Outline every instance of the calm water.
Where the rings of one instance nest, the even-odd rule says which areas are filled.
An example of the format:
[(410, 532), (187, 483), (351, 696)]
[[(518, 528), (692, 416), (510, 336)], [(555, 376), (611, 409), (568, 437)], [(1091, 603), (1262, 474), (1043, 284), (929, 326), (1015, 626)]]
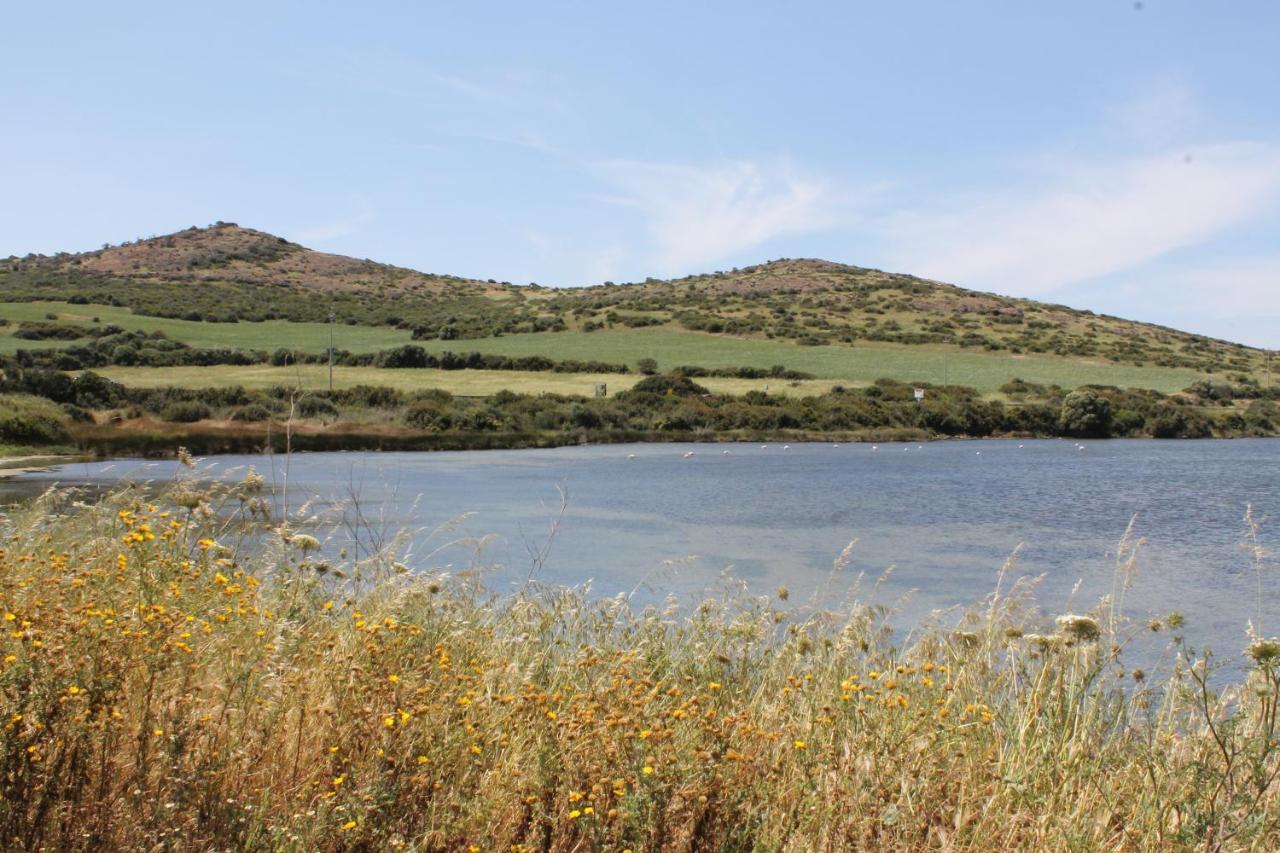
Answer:
[[(1256, 578), (1241, 545), (1245, 509), (1250, 502), (1273, 540), (1280, 537), (1280, 440), (1117, 442), (1017, 441), (951, 442), (920, 445), (653, 445), (417, 454), (336, 453), (294, 455), (288, 469), (290, 505), (311, 497), (332, 550), (352, 543), (342, 519), (354, 519), (351, 496), (357, 494), (368, 528), (411, 531), (405, 562), (415, 567), (459, 569), (478, 564), (496, 566), (493, 584), (499, 588), (528, 575), (532, 551), (544, 548), (564, 490), (569, 500), (539, 578), (573, 585), (590, 579), (603, 596), (641, 587), (641, 595), (692, 595), (716, 587), (726, 570), (763, 594), (785, 584), (799, 602), (825, 589), (834, 558), (855, 538), (852, 563), (826, 595), (834, 604), (862, 571), (870, 582), (888, 567), (895, 569), (876, 599), (904, 606), (903, 623), (936, 608), (972, 603), (992, 590), (1000, 565), (1017, 546), (1024, 545), (1013, 576), (1045, 575), (1038, 599), (1048, 614), (1088, 608), (1110, 589), (1116, 545), (1131, 517), (1137, 515), (1137, 532), (1148, 540), (1126, 610), (1136, 615), (1161, 615), (1176, 608), (1188, 616), (1188, 636), (1233, 658), (1243, 644), (1245, 623), (1256, 611)], [(123, 461), (70, 465), (0, 483), (0, 499), (38, 492), (52, 483), (100, 485), (122, 479), (165, 481), (178, 470), (175, 462)], [(280, 489), (285, 475), (283, 458), (236, 456), (201, 461), (207, 476), (238, 478), (252, 464)], [(1264, 609), (1264, 629), (1280, 634), (1280, 574), (1273, 562)], [(481, 551), (458, 539), (487, 537)]]

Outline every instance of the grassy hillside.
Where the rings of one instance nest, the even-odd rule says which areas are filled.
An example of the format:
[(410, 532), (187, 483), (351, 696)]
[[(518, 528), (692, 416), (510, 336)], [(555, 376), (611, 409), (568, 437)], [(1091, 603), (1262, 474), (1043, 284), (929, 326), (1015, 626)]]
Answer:
[[(856, 345), (799, 346), (783, 340), (753, 339), (664, 327), (518, 334), (467, 340), (422, 340), (415, 342), (429, 352), (479, 352), (516, 357), (538, 355), (560, 359), (597, 360), (637, 367), (642, 359), (653, 358), (661, 371), (691, 365), (708, 368), (767, 367), (779, 365), (827, 380), (863, 385), (883, 377), (940, 384), (945, 381), (991, 392), (1015, 378), (1040, 384), (1071, 388), (1086, 384), (1102, 384), (1173, 392), (1187, 387), (1203, 375), (1196, 370), (1110, 362), (1106, 360), (967, 349), (953, 345), (868, 343)], [(118, 307), (33, 302), (0, 304), (11, 325), (0, 328), (0, 354), (45, 347), (67, 347), (87, 339), (28, 341), (13, 336), (25, 324), (54, 321), (91, 330), (108, 324), (148, 332), (162, 331), (170, 338), (193, 346), (273, 350), (281, 347), (306, 352), (323, 352), (333, 331), (336, 348), (357, 353), (371, 352), (411, 342), (411, 333), (401, 329), (282, 321), (211, 323), (140, 316)], [(182, 382), (181, 373), (166, 367), (167, 382)], [(520, 391), (532, 386), (519, 382), (505, 387)], [(542, 389), (562, 391), (559, 381)], [(126, 374), (140, 378), (138, 369)]]
[[(30, 349), (71, 346), (76, 340), (25, 340), (14, 336), (23, 323), (55, 322), (85, 327), (86, 335), (78, 341), (83, 342), (94, 327), (114, 325), (124, 329), (151, 332), (161, 331), (170, 338), (197, 347), (225, 347), (274, 350), (279, 347), (315, 352), (325, 351), (329, 344), (331, 328), (328, 323), (294, 322), (283, 320), (236, 323), (211, 323), (134, 314), (129, 308), (103, 305), (80, 305), (63, 302), (0, 303), (0, 315), (10, 320), (9, 326), (0, 326), (0, 354), (10, 354), (21, 348)], [(379, 350), (410, 342), (411, 334), (406, 330), (384, 327), (336, 325), (333, 330), (337, 347), (359, 353)]]
[[(1111, 382), (1169, 389), (1185, 378), (1211, 374), (1237, 382), (1264, 374), (1264, 351), (1155, 326), (1047, 304), (980, 293), (915, 277), (814, 260), (785, 260), (676, 280), (557, 289), (435, 275), (312, 251), (264, 233), (227, 223), (83, 253), (11, 258), (0, 263), (0, 301), (76, 301), (77, 309), (53, 309), (138, 329), (147, 317), (184, 321), (158, 324), (168, 333), (196, 345), (323, 350), (328, 329), (318, 327), (333, 313), (342, 331), (338, 347), (354, 351), (391, 345), (412, 337), (437, 350), (531, 353), (630, 362), (652, 355), (662, 365), (784, 365), (820, 376), (858, 381), (886, 377), (941, 380), (941, 350), (955, 350), (956, 380), (989, 387), (1015, 377), (1050, 383)], [(0, 329), (0, 353), (16, 349), (10, 330)], [(303, 326), (251, 325), (247, 322), (286, 320)], [(4, 313), (16, 324), (27, 316), (7, 305)], [(106, 314), (107, 305), (131, 310), (132, 315)]]

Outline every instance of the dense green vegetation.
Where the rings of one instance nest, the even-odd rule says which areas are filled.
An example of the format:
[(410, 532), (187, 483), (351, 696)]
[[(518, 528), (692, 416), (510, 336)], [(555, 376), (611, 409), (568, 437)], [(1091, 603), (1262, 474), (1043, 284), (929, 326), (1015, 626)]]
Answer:
[[(30, 435), (92, 446), (148, 433), (147, 451), (175, 438), (259, 441), (296, 425), (300, 441), (347, 445), (484, 446), (680, 437), (1069, 435), (1074, 437), (1258, 435), (1277, 432), (1268, 352), (1059, 306), (972, 292), (908, 276), (812, 260), (787, 260), (676, 280), (562, 290), (428, 274), (309, 250), (261, 232), (220, 223), (79, 254), (10, 258), (0, 265), (0, 362), (6, 391), (55, 401), (68, 420), (57, 435), (35, 425)], [(128, 383), (113, 382), (83, 371), (106, 371)], [(611, 396), (585, 396), (607, 383)]]
[[(458, 397), (438, 389), (410, 391), (372, 386), (305, 392), (295, 387), (246, 388), (126, 387), (89, 372), (72, 375), (54, 370), (13, 371), (0, 390), (26, 402), (39, 398), (61, 405), (62, 427), (49, 432), (46, 420), (30, 420), (30, 429), (12, 425), (13, 441), (36, 442), (46, 429), (47, 442), (76, 441), (89, 450), (169, 452), (179, 443), (201, 448), (248, 449), (293, 435), (294, 447), (485, 447), (606, 441), (825, 437), (916, 440), (934, 437), (1003, 435), (1104, 437), (1117, 436), (1195, 437), (1275, 434), (1280, 423), (1274, 392), (1247, 400), (1227, 399), (1236, 390), (1222, 387), (1200, 389), (1215, 397), (1098, 387), (1072, 391), (1020, 382), (1006, 385), (1007, 402), (985, 398), (970, 387), (927, 387), (924, 401), (916, 400), (913, 386), (885, 379), (865, 388), (835, 387), (821, 395), (785, 396), (753, 391), (739, 396), (715, 394), (683, 374), (647, 376), (617, 395), (597, 398), (503, 391), (486, 397)], [(23, 415), (9, 420), (23, 425)]]

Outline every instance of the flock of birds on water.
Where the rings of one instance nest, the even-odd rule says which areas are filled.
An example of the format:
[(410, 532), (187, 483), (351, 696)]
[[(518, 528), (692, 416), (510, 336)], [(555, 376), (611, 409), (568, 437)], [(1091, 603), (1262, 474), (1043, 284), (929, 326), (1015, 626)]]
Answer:
[[(690, 450), (682, 453), (682, 458), (687, 460), (696, 457), (696, 451)], [(903, 451), (924, 450), (924, 445), (904, 446)], [(1075, 450), (1082, 452), (1087, 449), (1085, 445), (1075, 442), (1073, 446)], [(876, 452), (880, 451), (880, 445), (871, 445), (870, 450)], [(782, 451), (789, 451), (793, 448), (787, 444), (782, 446)], [(629, 453), (626, 458), (631, 459), (638, 458), (636, 453)], [(722, 450), (722, 455), (732, 455), (731, 449)], [(766, 450), (771, 446), (767, 444), (761, 444), (759, 450)], [(1026, 444), (1017, 444), (1018, 449), (1024, 449)], [(982, 450), (976, 450), (974, 455), (982, 455)], [(841, 444), (835, 443), (831, 446), (838, 449)]]

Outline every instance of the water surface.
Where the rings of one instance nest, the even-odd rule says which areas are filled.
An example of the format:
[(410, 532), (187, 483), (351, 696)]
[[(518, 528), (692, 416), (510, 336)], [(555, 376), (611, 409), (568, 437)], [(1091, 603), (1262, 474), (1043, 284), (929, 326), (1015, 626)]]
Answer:
[[(985, 441), (908, 444), (631, 445), (508, 451), (296, 454), (287, 463), (290, 508), (312, 497), (331, 551), (352, 545), (349, 523), (359, 502), (365, 535), (410, 531), (404, 562), (416, 568), (459, 570), (478, 563), (495, 567), (492, 582), (498, 589), (527, 577), (567, 494), (567, 505), (537, 577), (558, 584), (590, 581), (601, 596), (636, 590), (650, 598), (672, 592), (688, 599), (720, 585), (726, 571), (762, 594), (787, 586), (795, 603), (822, 592), (826, 603), (839, 602), (860, 571), (873, 578), (893, 567), (877, 599), (904, 607), (903, 623), (935, 609), (975, 602), (992, 589), (1002, 562), (1021, 545), (1014, 576), (1044, 576), (1038, 597), (1047, 614), (1087, 609), (1111, 588), (1116, 546), (1132, 516), (1145, 545), (1126, 609), (1144, 618), (1178, 610), (1187, 615), (1189, 637), (1235, 657), (1243, 645), (1246, 621), (1257, 613), (1256, 579), (1249, 557), (1241, 547), (1246, 507), (1252, 504), (1266, 534), (1280, 509), (1280, 439), (1230, 441)], [(176, 462), (117, 461), (63, 466), (0, 483), (0, 498), (36, 493), (51, 484), (100, 486), (123, 479), (166, 481), (179, 470)], [(237, 478), (252, 464), (268, 478), (281, 498), (287, 462), (280, 456), (226, 456), (200, 461), (207, 476)], [(1272, 574), (1263, 606), (1264, 630), (1280, 634), (1280, 574)], [(850, 567), (832, 579), (833, 560), (856, 538)], [(479, 557), (473, 543), (447, 543), (484, 537)]]

